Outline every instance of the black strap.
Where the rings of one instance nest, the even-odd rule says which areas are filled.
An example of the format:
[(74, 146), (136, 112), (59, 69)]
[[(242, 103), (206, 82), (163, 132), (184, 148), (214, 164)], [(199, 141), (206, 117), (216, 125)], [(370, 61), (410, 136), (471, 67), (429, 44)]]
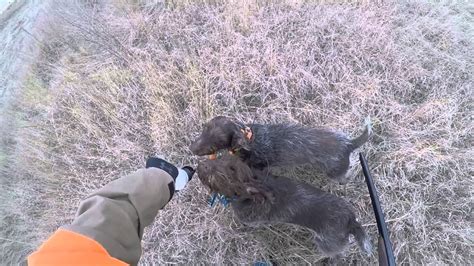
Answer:
[(178, 173), (178, 169), (173, 165), (162, 159), (154, 157), (152, 157), (148, 159), (146, 163), (146, 168), (148, 168), (153, 167), (161, 169), (168, 173), (175, 181), (177, 177), (179, 172)]
[[(150, 157), (146, 162), (146, 168), (148, 168), (152, 167), (161, 169), (168, 173), (173, 179), (175, 181), (179, 173), (178, 169), (173, 165), (162, 159), (154, 157)], [(170, 195), (169, 199), (170, 201), (173, 196), (175, 191), (175, 187), (174, 182), (169, 182), (168, 184), (169, 193)]]
[(359, 157), (365, 178), (369, 192), (372, 204), (376, 219), (379, 235), (379, 265), (395, 266), (395, 258), (393, 252), (392, 245), (390, 241), (389, 234), (385, 221), (383, 212), (380, 204), (378, 195), (371, 176), (366, 159), (362, 153), (359, 153)]
[(173, 196), (175, 191), (175, 187), (174, 182), (169, 182), (171, 183), (168, 183), (169, 192), (170, 194), (169, 201), (171, 200)]

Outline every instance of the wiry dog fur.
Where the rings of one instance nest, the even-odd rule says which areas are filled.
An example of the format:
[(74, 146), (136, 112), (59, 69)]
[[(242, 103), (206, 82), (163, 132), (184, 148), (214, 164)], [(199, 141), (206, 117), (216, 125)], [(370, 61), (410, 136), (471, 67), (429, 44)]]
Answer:
[(236, 156), (225, 155), (221, 158), (216, 160), (206, 160), (199, 163), (198, 170), (198, 175), (203, 184), (215, 192), (225, 195), (230, 198), (236, 198), (231, 205), (238, 218), (244, 223), (254, 225), (281, 223), (291, 223), (309, 228), (315, 232), (315, 243), (326, 255), (333, 257), (343, 251), (348, 244), (350, 235), (354, 236), (359, 246), (369, 254), (371, 250), (371, 244), (364, 230), (359, 223), (350, 205), (343, 199), (323, 191), (303, 182), (297, 181), (284, 177), (276, 177), (269, 175), (265, 171), (253, 170)]
[[(323, 170), (329, 177), (342, 183), (347, 182), (346, 175), (350, 162), (349, 158), (352, 151), (359, 147), (367, 141), (370, 135), (370, 123), (368, 123), (363, 133), (355, 139), (349, 139), (345, 135), (325, 129), (313, 128), (292, 124), (253, 124), (245, 125), (230, 118), (218, 115), (207, 123), (198, 139), (189, 147), (193, 153), (200, 156), (211, 154), (221, 149), (231, 149), (238, 150), (241, 158), (253, 168), (264, 168), (268, 166), (293, 166), (309, 163)], [(247, 126), (252, 130), (252, 138), (247, 140), (241, 130)]]

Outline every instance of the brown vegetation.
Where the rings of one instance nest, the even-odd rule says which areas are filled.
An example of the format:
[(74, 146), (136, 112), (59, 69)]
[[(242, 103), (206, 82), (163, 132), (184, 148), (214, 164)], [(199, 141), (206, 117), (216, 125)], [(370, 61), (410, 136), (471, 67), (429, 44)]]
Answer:
[[(122, 1), (115, 6), (87, 1), (76, 6), (59, 6), (55, 23), (50, 26), (42, 54), (35, 63), (8, 118), (10, 139), (0, 157), (2, 180), (1, 207), (1, 239), (2, 261), (15, 262), (20, 260), (60, 225), (70, 222), (81, 198), (107, 182), (143, 166), (145, 156), (160, 154), (176, 164), (197, 164), (188, 147), (201, 129), (200, 125), (215, 115), (235, 116), (245, 122), (297, 122), (307, 125), (323, 125), (354, 135), (365, 117), (370, 114), (374, 123), (374, 138), (363, 148), (368, 156), (387, 220), (398, 263), (466, 265), (473, 261), (471, 214), (473, 184), (472, 153), (473, 52), (472, 8), (461, 4), (393, 3), (378, 5), (363, 3), (329, 4), (282, 1), (278, 3), (246, 1), (200, 1), (196, 4), (168, 0), (164, 4), (144, 5)], [(276, 226), (250, 230), (237, 223), (228, 209), (207, 207), (207, 192), (195, 178), (186, 190), (177, 195), (145, 233), (142, 263), (249, 263), (270, 258), (281, 263), (315, 263), (323, 258), (314, 248), (308, 230), (288, 226)], [(349, 200), (375, 243), (376, 227), (366, 187), (361, 178), (360, 169), (356, 163), (351, 169), (354, 180), (344, 187), (332, 184), (300, 168), (290, 174)], [(354, 245), (346, 254), (345, 261), (360, 264), (375, 263), (376, 257), (364, 257)]]

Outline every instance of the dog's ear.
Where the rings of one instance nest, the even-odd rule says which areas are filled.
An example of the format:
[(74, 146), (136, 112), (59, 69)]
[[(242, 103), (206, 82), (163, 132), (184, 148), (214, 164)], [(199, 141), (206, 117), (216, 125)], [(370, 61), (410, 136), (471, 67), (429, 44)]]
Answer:
[(233, 129), (231, 144), (231, 149), (241, 149), (250, 150), (250, 144), (249, 146), (250, 141), (249, 140), (246, 136), (246, 133), (240, 127), (236, 126), (234, 130)]

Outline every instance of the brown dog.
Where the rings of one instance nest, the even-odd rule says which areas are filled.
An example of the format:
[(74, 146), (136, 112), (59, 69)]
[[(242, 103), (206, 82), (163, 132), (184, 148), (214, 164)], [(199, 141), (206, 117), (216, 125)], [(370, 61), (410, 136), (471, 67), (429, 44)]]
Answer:
[(359, 246), (367, 253), (371, 253), (371, 244), (364, 230), (358, 222), (350, 205), (343, 199), (320, 190), (303, 182), (296, 181), (285, 177), (276, 177), (269, 175), (262, 171), (254, 171), (237, 157), (225, 153), (220, 159), (201, 161), (197, 169), (199, 178), (205, 186), (209, 187), (213, 191), (235, 199), (231, 204), (232, 208), (239, 219), (245, 224), (256, 225), (280, 223), (290, 223), (306, 227), (315, 232), (315, 241), (318, 247), (327, 255), (332, 257), (343, 251), (348, 244), (350, 235), (354, 236)]
[(208, 122), (197, 140), (193, 142), (190, 148), (193, 153), (200, 156), (212, 154), (222, 149), (227, 149), (238, 154), (250, 167), (262, 169), (269, 166), (292, 166), (304, 164), (311, 164), (323, 170), (329, 177), (342, 183), (347, 183), (346, 174), (350, 163), (349, 159), (351, 152), (366, 142), (370, 135), (370, 123), (368, 123), (363, 133), (355, 139), (350, 139), (340, 133), (336, 133), (326, 129), (311, 128), (299, 125), (281, 124), (271, 124), (267, 125), (257, 124), (245, 125), (228, 117), (218, 116)]

